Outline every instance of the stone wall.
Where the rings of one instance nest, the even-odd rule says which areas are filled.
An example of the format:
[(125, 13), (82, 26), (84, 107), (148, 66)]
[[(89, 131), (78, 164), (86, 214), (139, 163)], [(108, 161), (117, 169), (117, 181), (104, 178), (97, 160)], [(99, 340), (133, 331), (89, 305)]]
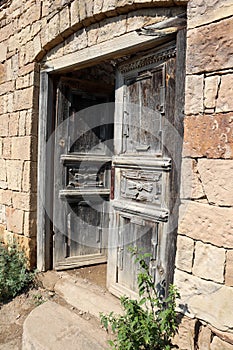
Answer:
[(144, 24), (157, 22), (183, 11), (179, 6), (185, 5), (186, 1), (182, 0), (175, 1), (171, 0), (158, 1), (126, 0), (115, 1), (105, 0), (86, 1), (72, 0), (23, 0), (19, 1), (11, 0), (2, 0), (0, 10), (0, 239), (6, 242), (14, 239), (22, 245), (31, 261), (31, 265), (35, 265), (36, 247), (36, 209), (37, 137), (39, 86), (39, 73), (42, 60), (46, 61), (108, 40), (139, 28)]
[(188, 7), (187, 53), (186, 70), (186, 99), (185, 108), (182, 189), (182, 204), (180, 208), (179, 229), (177, 248), (175, 282), (181, 292), (181, 303), (186, 310), (186, 315), (199, 321), (185, 319), (182, 326), (186, 329), (186, 336), (179, 340), (181, 349), (233, 349), (233, 323), (232, 319), (233, 299), (233, 183), (231, 179), (233, 175), (233, 107), (232, 100), (233, 60), (233, 40), (231, 35), (233, 28), (233, 1), (217, 0), (219, 1), (190, 1)]
[(233, 69), (233, 0), (149, 0), (43, 0), (1, 1), (0, 16), (0, 238), (4, 241), (9, 241), (15, 238), (25, 249), (33, 266), (35, 262), (36, 240), (36, 210), (37, 134), (40, 67), (55, 58), (84, 49), (134, 30), (148, 24), (156, 23), (185, 10), (181, 7), (188, 3), (186, 86), (182, 180), (182, 188), (176, 263), (175, 282), (181, 291), (183, 311), (186, 315), (181, 322), (178, 342), (180, 349), (227, 350), (233, 349), (233, 325), (231, 312), (233, 305), (233, 187), (231, 179), (233, 172), (233, 101), (232, 97)]

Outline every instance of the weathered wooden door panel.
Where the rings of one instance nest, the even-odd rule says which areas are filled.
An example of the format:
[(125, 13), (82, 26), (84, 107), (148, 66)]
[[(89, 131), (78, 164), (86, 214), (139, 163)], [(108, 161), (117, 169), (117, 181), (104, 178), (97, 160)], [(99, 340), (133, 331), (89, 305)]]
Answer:
[(123, 120), (124, 126), (123, 140), (124, 144), (123, 152), (140, 154), (141, 153), (161, 153), (161, 147), (160, 137), (161, 127), (161, 111), (163, 110), (164, 100), (164, 65), (162, 65), (155, 70), (143, 72), (135, 77), (134, 78), (129, 76), (126, 80), (124, 107), (125, 107)]
[(57, 108), (55, 141), (54, 198), (53, 220), (54, 224), (54, 267), (60, 269), (97, 263), (106, 261), (107, 243), (108, 213), (110, 186), (110, 178), (113, 126), (113, 107), (103, 104), (109, 102), (110, 96), (101, 92), (89, 91), (89, 87), (74, 80), (61, 80), (58, 87), (57, 100)]
[(108, 260), (108, 286), (111, 291), (118, 296), (123, 294), (136, 295), (137, 266), (133, 263), (128, 247), (133, 246), (150, 253), (152, 257), (149, 263), (156, 287), (165, 294), (171, 273), (169, 272), (171, 259), (168, 254), (174, 256), (175, 247), (170, 245), (169, 240), (174, 246), (174, 239), (176, 227), (173, 213), (175, 201), (178, 197), (178, 187), (175, 182), (175, 172), (177, 171), (173, 152), (173, 148), (177, 147), (175, 143), (180, 141), (176, 136), (175, 124), (176, 112), (176, 50), (175, 41), (145, 55), (126, 62), (119, 66), (116, 96), (116, 101), (121, 103), (116, 104), (115, 124), (123, 126), (118, 128), (118, 140), (115, 140), (115, 155), (113, 161), (115, 172), (115, 190), (112, 205), (114, 209), (112, 224), (115, 228), (115, 235), (109, 236), (109, 243), (112, 248)]

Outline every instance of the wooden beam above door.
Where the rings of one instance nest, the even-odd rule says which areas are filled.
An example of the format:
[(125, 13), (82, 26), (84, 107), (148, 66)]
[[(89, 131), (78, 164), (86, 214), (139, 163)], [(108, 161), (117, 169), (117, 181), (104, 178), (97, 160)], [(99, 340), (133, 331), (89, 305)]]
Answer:
[[(151, 48), (164, 42), (167, 38), (157, 38), (145, 35), (139, 35), (135, 30), (134, 32), (128, 33), (121, 36), (93, 46), (84, 49), (77, 52), (71, 53), (61, 57), (53, 59), (45, 63), (42, 67), (42, 71), (54, 72), (58, 73), (67, 71), (84, 68), (91, 65), (93, 63), (97, 64), (102, 61), (108, 59), (114, 58), (115, 59), (142, 49), (145, 50)], [(170, 38), (170, 34), (168, 37)]]

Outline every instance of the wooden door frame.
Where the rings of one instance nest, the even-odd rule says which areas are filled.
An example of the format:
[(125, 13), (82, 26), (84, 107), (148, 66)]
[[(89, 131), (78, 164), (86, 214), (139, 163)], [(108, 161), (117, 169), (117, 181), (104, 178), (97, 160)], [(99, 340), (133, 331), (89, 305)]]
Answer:
[[(91, 65), (95, 65), (104, 60), (117, 58), (122, 56), (156, 47), (165, 42), (172, 39), (171, 34), (159, 36), (157, 35), (140, 35), (136, 30), (119, 37), (82, 50), (78, 53), (72, 53), (60, 58), (56, 58), (50, 61), (46, 62), (46, 69), (41, 68), (40, 79), (39, 117), (38, 138), (38, 158), (37, 207), (37, 267), (39, 271), (45, 271), (52, 268), (50, 227), (51, 223), (50, 219), (52, 198), (51, 191), (51, 179), (52, 171), (51, 167), (52, 161), (52, 152), (47, 153), (47, 143), (53, 127), (53, 105), (54, 85), (53, 74), (58, 74), (76, 69), (81, 69)], [(177, 45), (179, 47), (183, 33), (180, 36), (181, 31), (177, 29), (176, 35)]]

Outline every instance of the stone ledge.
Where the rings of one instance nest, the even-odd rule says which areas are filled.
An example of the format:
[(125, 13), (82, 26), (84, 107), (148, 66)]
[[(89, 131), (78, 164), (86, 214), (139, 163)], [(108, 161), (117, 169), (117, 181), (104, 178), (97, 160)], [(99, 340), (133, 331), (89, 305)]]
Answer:
[[(175, 274), (174, 283), (180, 291), (181, 297), (179, 304), (183, 305), (181, 312), (183, 312), (187, 315), (204, 321), (221, 331), (226, 331), (233, 334), (233, 322), (231, 310), (233, 310), (233, 288), (220, 285), (210, 281), (206, 281), (179, 270), (175, 269)], [(187, 311), (183, 311), (185, 307)]]

